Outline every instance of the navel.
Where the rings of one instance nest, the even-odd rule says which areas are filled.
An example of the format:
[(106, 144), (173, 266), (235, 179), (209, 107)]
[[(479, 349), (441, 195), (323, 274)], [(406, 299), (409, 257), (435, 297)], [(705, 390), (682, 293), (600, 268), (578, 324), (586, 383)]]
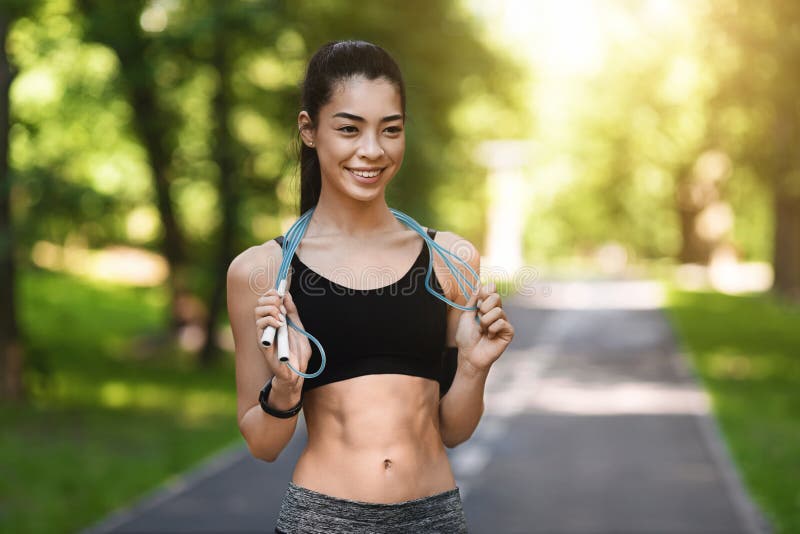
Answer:
[(389, 469), (390, 469), (392, 465), (392, 461), (388, 458), (384, 460), (384, 468), (388, 470)]

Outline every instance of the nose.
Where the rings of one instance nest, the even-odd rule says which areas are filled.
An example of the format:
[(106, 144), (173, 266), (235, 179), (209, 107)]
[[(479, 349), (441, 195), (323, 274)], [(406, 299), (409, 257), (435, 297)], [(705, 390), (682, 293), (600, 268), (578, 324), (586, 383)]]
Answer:
[(362, 158), (371, 159), (379, 159), (385, 152), (381, 147), (375, 135), (364, 135), (360, 144), (357, 155)]

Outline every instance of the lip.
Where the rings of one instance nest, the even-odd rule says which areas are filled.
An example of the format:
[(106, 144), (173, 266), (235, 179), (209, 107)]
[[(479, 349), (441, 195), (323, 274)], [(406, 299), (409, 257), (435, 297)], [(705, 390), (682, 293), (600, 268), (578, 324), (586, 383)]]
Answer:
[[(347, 168), (346, 169), (351, 176), (357, 181), (361, 183), (368, 184), (372, 184), (380, 180), (385, 169), (386, 168), (380, 167), (374, 167), (370, 168), (359, 168), (355, 169)], [(363, 172), (367, 172), (379, 170), (380, 172), (376, 176), (369, 178), (359, 176), (353, 172), (351, 172), (355, 170)]]

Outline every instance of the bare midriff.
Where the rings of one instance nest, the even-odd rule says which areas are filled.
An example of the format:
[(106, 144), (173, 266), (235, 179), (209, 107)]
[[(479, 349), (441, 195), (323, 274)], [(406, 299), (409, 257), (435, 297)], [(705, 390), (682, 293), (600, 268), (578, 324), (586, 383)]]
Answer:
[(455, 481), (439, 431), (439, 388), (437, 382), (425, 378), (395, 374), (363, 376), (332, 383), (310, 390), (305, 394), (303, 410), (308, 433), (308, 442), (298, 461), (291, 480), (297, 485), (338, 498), (377, 503), (395, 503), (433, 495), (456, 488)]

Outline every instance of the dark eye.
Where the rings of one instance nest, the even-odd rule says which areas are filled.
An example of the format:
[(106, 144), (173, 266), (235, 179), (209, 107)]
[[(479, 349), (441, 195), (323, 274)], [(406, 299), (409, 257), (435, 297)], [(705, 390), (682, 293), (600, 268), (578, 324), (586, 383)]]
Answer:
[(338, 128), (338, 130), (343, 132), (344, 133), (355, 133), (357, 132), (357, 128), (353, 126), (345, 126)]
[(391, 127), (387, 127), (385, 131), (388, 133), (392, 134), (396, 134), (401, 132), (402, 131), (402, 127), (396, 126), (389, 126)]

